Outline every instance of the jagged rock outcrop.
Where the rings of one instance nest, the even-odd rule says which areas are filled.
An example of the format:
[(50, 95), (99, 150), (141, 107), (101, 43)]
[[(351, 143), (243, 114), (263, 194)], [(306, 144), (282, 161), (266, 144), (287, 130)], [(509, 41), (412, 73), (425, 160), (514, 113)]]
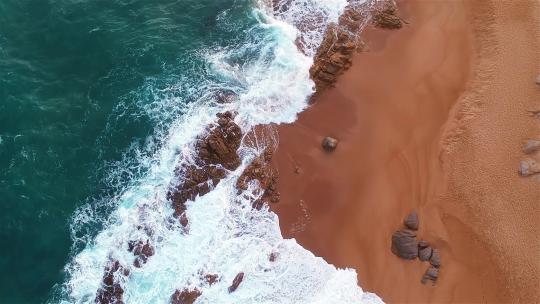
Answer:
[(225, 177), (227, 170), (235, 170), (240, 164), (240, 159), (237, 152), (241, 142), (242, 136), (242, 132), (240, 128), (234, 121), (234, 116), (232, 112), (218, 113), (217, 125), (212, 125), (208, 127), (208, 131), (206, 135), (198, 140), (195, 146), (197, 153), (194, 164), (186, 165), (175, 170), (177, 176), (183, 177), (182, 182), (171, 189), (167, 195), (174, 208), (174, 216), (180, 219), (180, 223), (186, 227), (189, 221), (185, 215), (186, 206), (185, 205), (186, 201), (195, 199), (197, 196), (201, 196), (207, 194), (211, 188), (216, 186), (221, 179)]
[(310, 70), (310, 77), (314, 80), (316, 87), (316, 94), (333, 85), (339, 75), (349, 68), (351, 65), (352, 54), (357, 50), (361, 50), (363, 44), (358, 36), (360, 31), (369, 19), (369, 7), (367, 3), (359, 4), (353, 1), (345, 8), (344, 13), (340, 17), (337, 24), (333, 23), (327, 27), (323, 40), (316, 53), (314, 59), (314, 63)]
[(250, 182), (254, 180), (258, 181), (260, 187), (260, 191), (262, 191), (261, 197), (257, 200), (253, 202), (253, 208), (260, 209), (266, 203), (277, 203), (280, 199), (280, 195), (277, 189), (278, 172), (270, 164), (273, 154), (269, 147), (267, 148), (263, 154), (255, 158), (246, 168), (242, 174), (238, 179), (236, 185), (237, 189), (242, 190), (246, 190)]
[(97, 295), (94, 302), (101, 304), (124, 304), (123, 299), (124, 291), (122, 287), (118, 281), (119, 276), (123, 276), (127, 277), (129, 274), (129, 270), (121, 265), (119, 261), (112, 261), (105, 269), (105, 273), (102, 280), (102, 284), (100, 288), (97, 292)]

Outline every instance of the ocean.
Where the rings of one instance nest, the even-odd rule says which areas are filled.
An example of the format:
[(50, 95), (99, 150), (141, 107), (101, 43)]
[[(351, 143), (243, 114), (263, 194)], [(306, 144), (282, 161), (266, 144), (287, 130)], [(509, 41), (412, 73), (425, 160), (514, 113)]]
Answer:
[[(244, 168), (269, 145), (277, 143), (278, 139), (272, 136), (260, 140), (256, 147), (241, 146), (239, 152), (243, 163), (207, 194), (187, 203), (189, 233), (171, 221), (172, 208), (165, 195), (175, 177), (175, 167), (193, 161), (195, 142), (216, 119), (217, 112), (232, 111), (238, 114), (234, 119), (244, 132), (259, 124), (294, 122), (297, 114), (307, 107), (314, 86), (308, 75), (312, 59), (328, 23), (335, 22), (347, 4), (346, 0), (307, 0), (283, 1), (283, 10), (272, 11), (271, 1), (227, 0), (5, 0), (0, 2), (0, 163), (1, 239), (4, 247), (0, 256), (0, 303), (94, 303), (107, 266), (114, 260), (129, 268), (129, 275), (118, 278), (125, 303), (168, 303), (176, 289), (196, 288), (202, 292), (196, 303), (381, 303), (376, 295), (364, 292), (357, 284), (356, 271), (349, 269), (338, 269), (298, 245), (294, 239), (282, 239), (277, 216), (265, 207), (260, 210), (251, 208), (258, 184), (254, 183), (240, 196), (234, 185)], [(132, 267), (133, 255), (128, 249), (129, 240), (150, 237), (141, 233), (140, 226), (151, 227), (151, 240), (156, 252), (142, 268)], [(246, 273), (241, 287), (231, 294), (226, 289), (239, 271)], [(218, 273), (221, 279), (210, 287), (201, 278), (201, 272)], [(222, 103), (215, 97), (225, 93), (236, 96), (233, 101)], [(279, 252), (279, 262), (269, 263), (268, 253)]]

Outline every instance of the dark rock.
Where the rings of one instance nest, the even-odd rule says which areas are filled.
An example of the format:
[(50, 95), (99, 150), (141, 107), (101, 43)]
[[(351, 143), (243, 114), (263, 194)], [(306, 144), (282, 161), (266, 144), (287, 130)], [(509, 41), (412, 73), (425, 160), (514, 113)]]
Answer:
[(527, 154), (531, 154), (539, 150), (540, 150), (540, 140), (530, 139), (525, 141), (522, 148), (523, 152)]
[(421, 280), (422, 284), (426, 284), (428, 281), (432, 281), (434, 285), (436, 281), (437, 281), (439, 272), (439, 269), (432, 266), (430, 266), (426, 271)]
[(267, 148), (263, 154), (253, 160), (246, 168), (237, 181), (236, 188), (240, 190), (246, 190), (250, 181), (257, 180), (259, 183), (260, 189), (262, 193), (261, 197), (253, 203), (253, 208), (260, 210), (265, 203), (277, 203), (280, 199), (280, 194), (277, 190), (277, 183), (279, 176), (277, 171), (270, 164), (273, 154), (269, 147)]
[(433, 251), (431, 247), (427, 247), (419, 249), (418, 256), (421, 261), (429, 261), (432, 255), (432, 251)]
[(202, 293), (196, 288), (192, 289), (188, 289), (184, 288), (183, 290), (176, 290), (174, 294), (171, 297), (171, 304), (193, 304)]
[(113, 261), (106, 267), (104, 275), (102, 280), (102, 284), (96, 295), (95, 302), (101, 304), (123, 304), (123, 297), (124, 291), (120, 284), (117, 280), (119, 276), (129, 276), (129, 271), (121, 265), (119, 261)]
[(441, 261), (439, 251), (438, 249), (433, 249), (432, 254), (430, 260), (430, 264), (435, 267), (437, 268), (440, 267), (441, 263)]
[(535, 174), (540, 173), (540, 166), (535, 160), (531, 159), (525, 159), (527, 160), (522, 160), (520, 163), (519, 174), (524, 177), (530, 176)]
[(536, 79), (536, 84), (540, 86), (540, 75), (538, 75)]
[(142, 267), (142, 265), (146, 263), (149, 257), (153, 256), (155, 253), (154, 247), (150, 245), (149, 241), (144, 242), (140, 240), (138, 241), (130, 241), (128, 244), (128, 251), (132, 252), (136, 258), (135, 258), (134, 262), (134, 266), (138, 268)]
[(418, 248), (416, 238), (416, 233), (410, 230), (400, 230), (395, 232), (392, 236), (392, 244), (391, 249), (393, 253), (400, 257), (404, 259), (414, 259), (418, 257)]
[(338, 144), (338, 140), (334, 138), (330, 137), (325, 137), (322, 142), (322, 146), (326, 151), (330, 152), (336, 149)]
[(420, 249), (425, 248), (429, 246), (429, 242), (428, 242), (424, 240), (420, 240), (418, 243), (419, 250)]
[(416, 211), (412, 211), (412, 212), (408, 214), (404, 220), (404, 225), (408, 228), (414, 230), (418, 230), (419, 225), (419, 221), (418, 216)]
[(231, 293), (235, 291), (239, 286), (243, 280), (244, 276), (244, 274), (243, 272), (239, 272), (234, 279), (232, 284), (228, 289), (229, 293)]

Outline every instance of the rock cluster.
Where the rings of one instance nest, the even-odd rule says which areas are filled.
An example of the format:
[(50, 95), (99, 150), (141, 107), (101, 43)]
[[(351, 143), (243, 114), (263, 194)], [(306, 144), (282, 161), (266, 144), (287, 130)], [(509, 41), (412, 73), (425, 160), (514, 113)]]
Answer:
[(314, 59), (314, 63), (310, 70), (310, 77), (314, 80), (316, 87), (316, 92), (318, 93), (334, 84), (338, 76), (350, 67), (352, 54), (363, 46), (358, 36), (359, 32), (362, 27), (369, 19), (367, 12), (367, 5), (350, 4), (345, 8), (344, 12), (340, 17), (337, 24), (333, 23), (327, 27), (323, 40), (316, 53)]
[(171, 304), (193, 304), (197, 299), (202, 294), (201, 291), (196, 288), (191, 289), (184, 288), (184, 289), (175, 291), (171, 298)]
[(413, 211), (404, 218), (403, 223), (407, 229), (400, 229), (393, 233), (392, 240), (391, 251), (397, 256), (404, 259), (413, 260), (417, 258), (421, 261), (428, 262), (429, 260), (430, 266), (426, 271), (421, 280), (423, 284), (432, 281), (434, 285), (438, 278), (439, 270), (441, 263), (440, 253), (438, 249), (433, 249), (427, 241), (423, 240), (417, 241), (417, 235), (415, 231), (418, 230), (419, 224), (419, 220), (417, 212)]
[(208, 126), (208, 131), (206, 136), (198, 139), (196, 146), (197, 156), (194, 164), (184, 166), (176, 169), (176, 176), (183, 176), (183, 181), (179, 184), (171, 188), (168, 194), (168, 199), (171, 201), (175, 211), (174, 216), (180, 219), (180, 223), (185, 227), (189, 224), (185, 214), (186, 207), (185, 202), (208, 193), (212, 187), (215, 187), (226, 174), (226, 170), (235, 170), (240, 164), (240, 159), (237, 152), (241, 142), (242, 136), (242, 132), (240, 128), (234, 121), (234, 115), (230, 112), (226, 112), (217, 114), (217, 125)]
[(124, 291), (118, 280), (120, 276), (128, 277), (129, 273), (129, 270), (122, 266), (119, 261), (113, 261), (105, 268), (105, 273), (103, 277), (101, 286), (96, 295), (95, 302), (101, 304), (123, 304), (123, 297)]
[(270, 148), (267, 148), (263, 154), (253, 160), (247, 167), (237, 181), (236, 186), (238, 190), (246, 190), (250, 181), (257, 180), (261, 189), (263, 192), (260, 198), (253, 203), (253, 208), (260, 209), (266, 203), (277, 203), (280, 199), (280, 195), (277, 189), (278, 172), (270, 164), (273, 154)]

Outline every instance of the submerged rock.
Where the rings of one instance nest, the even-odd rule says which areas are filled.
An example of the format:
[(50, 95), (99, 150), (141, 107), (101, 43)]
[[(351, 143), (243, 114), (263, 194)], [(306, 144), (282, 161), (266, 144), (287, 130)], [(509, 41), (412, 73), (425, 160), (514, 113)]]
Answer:
[(538, 75), (536, 79), (536, 84), (540, 86), (540, 75)]
[(125, 268), (121, 265), (119, 261), (113, 261), (106, 267), (104, 275), (102, 279), (102, 284), (96, 295), (95, 302), (101, 304), (123, 304), (123, 297), (124, 291), (118, 280), (120, 276), (125, 276), (126, 278), (129, 274), (129, 270)]
[(325, 137), (322, 142), (322, 146), (324, 149), (324, 150), (329, 152), (333, 151), (337, 148), (338, 142), (338, 140), (334, 138), (330, 137)]
[(417, 212), (413, 210), (413, 211), (406, 216), (404, 220), (404, 225), (408, 228), (414, 230), (418, 230), (419, 225), (419, 221), (418, 217)]
[(193, 304), (197, 299), (202, 294), (201, 291), (196, 288), (190, 289), (185, 288), (182, 290), (176, 290), (174, 294), (172, 295), (171, 300), (171, 304)]
[(144, 242), (139, 240), (140, 241), (130, 241), (128, 244), (128, 251), (133, 253), (135, 257), (134, 266), (138, 268), (142, 267), (142, 265), (146, 263), (149, 257), (153, 256), (155, 253), (155, 251), (152, 245), (151, 246), (148, 240), (145, 244)]
[(232, 284), (228, 289), (229, 293), (231, 293), (235, 291), (239, 286), (243, 280), (244, 276), (244, 274), (243, 272), (239, 272), (234, 279)]
[(391, 251), (396, 255), (404, 259), (414, 259), (418, 257), (418, 247), (416, 239), (416, 233), (410, 230), (405, 229), (403, 230), (399, 230), (395, 232), (392, 236), (392, 242)]

